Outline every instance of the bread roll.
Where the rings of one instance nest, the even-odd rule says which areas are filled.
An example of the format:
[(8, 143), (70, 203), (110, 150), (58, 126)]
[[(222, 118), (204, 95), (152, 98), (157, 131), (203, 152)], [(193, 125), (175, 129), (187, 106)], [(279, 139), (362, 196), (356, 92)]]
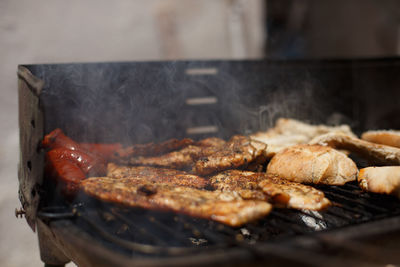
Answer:
[(368, 131), (363, 133), (361, 137), (361, 139), (371, 142), (400, 148), (400, 131), (388, 130), (382, 130), (380, 131)]
[(273, 175), (292, 181), (303, 183), (338, 185), (342, 185), (349, 181), (353, 181), (356, 179), (358, 171), (356, 164), (343, 153), (329, 147), (318, 145), (309, 145), (303, 144), (290, 147), (280, 152), (273, 157), (267, 168), (267, 173)]
[(370, 167), (361, 169), (358, 176), (358, 181), (362, 189), (366, 191), (377, 193), (388, 194), (392, 194), (400, 198), (400, 166), (386, 166), (382, 167)]

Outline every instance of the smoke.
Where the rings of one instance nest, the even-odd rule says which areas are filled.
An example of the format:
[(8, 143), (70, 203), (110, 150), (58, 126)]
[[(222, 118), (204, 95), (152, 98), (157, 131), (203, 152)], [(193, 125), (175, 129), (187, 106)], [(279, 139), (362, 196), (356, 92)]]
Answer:
[[(346, 104), (343, 93), (336, 97), (338, 87), (329, 83), (315, 68), (306, 68), (302, 65), (294, 66), (280, 62), (256, 61), (170, 61), (166, 62), (139, 62), (39, 65), (29, 66), (32, 72), (45, 82), (41, 100), (45, 115), (45, 133), (60, 127), (70, 137), (80, 142), (119, 142), (126, 144), (163, 141), (167, 139), (189, 137), (196, 139), (211, 135), (229, 139), (233, 134), (247, 134), (272, 127), (278, 117), (290, 117), (313, 123), (341, 123), (349, 118), (349, 111), (343, 108)], [(330, 80), (336, 80), (332, 74)]]

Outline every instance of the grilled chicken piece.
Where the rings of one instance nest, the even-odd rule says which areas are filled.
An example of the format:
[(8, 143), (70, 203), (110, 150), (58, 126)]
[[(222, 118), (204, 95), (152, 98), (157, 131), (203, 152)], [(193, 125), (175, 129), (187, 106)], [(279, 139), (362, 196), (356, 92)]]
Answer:
[(174, 151), (163, 155), (152, 157), (134, 157), (129, 160), (129, 164), (136, 165), (142, 165), (163, 167), (167, 168), (182, 169), (190, 169), (190, 167), (194, 162), (195, 158), (201, 157), (202, 153), (204, 149), (201, 147), (191, 145), (178, 151)]
[(182, 169), (190, 169), (194, 162), (200, 158), (210, 155), (214, 153), (224, 146), (226, 142), (219, 138), (212, 137), (198, 141), (195, 145), (190, 145), (180, 150), (171, 152), (163, 155), (151, 157), (133, 157), (129, 159), (129, 164), (136, 165), (142, 165), (163, 167), (167, 168)]
[(120, 179), (128, 178), (141, 180), (146, 181), (153, 183), (161, 183), (165, 184), (183, 186), (187, 186), (197, 188), (205, 188), (208, 184), (208, 180), (198, 176), (181, 171), (173, 169), (160, 168), (156, 168), (147, 166), (119, 166), (113, 163), (109, 163), (107, 167), (107, 177), (113, 178)]
[(93, 177), (85, 180), (81, 182), (81, 188), (88, 194), (101, 200), (120, 204), (128, 206), (157, 210), (172, 211), (187, 214), (191, 216), (204, 218), (214, 220), (232, 226), (236, 227), (260, 218), (268, 214), (272, 207), (269, 203), (263, 201), (253, 200), (244, 200), (234, 194), (227, 192), (210, 191), (202, 190), (186, 187), (147, 183), (140, 180), (128, 178), (124, 179), (116, 179), (105, 177)]
[(217, 190), (232, 192), (236, 192), (244, 199), (250, 199), (267, 200), (267, 197), (262, 191), (258, 184), (262, 179), (260, 181), (260, 176), (252, 172), (247, 171), (235, 170), (228, 170), (210, 177), (210, 183), (213, 188)]
[(325, 184), (334, 185), (342, 185), (349, 181), (353, 181), (356, 179), (358, 171), (356, 164), (348, 157), (343, 153), (332, 148), (319, 145), (297, 145), (288, 148), (275, 155), (267, 166), (267, 173), (273, 175), (292, 181), (303, 183)]
[(155, 144), (156, 143), (138, 144), (132, 145), (132, 146), (120, 149), (115, 153), (115, 158), (118, 160), (126, 160), (132, 157), (143, 156), (152, 156), (164, 154), (176, 150), (181, 149), (190, 145), (194, 144), (194, 140), (187, 138), (181, 140), (175, 139), (171, 139), (161, 143)]
[(400, 131), (392, 130), (380, 130), (378, 131), (368, 131), (363, 133), (361, 137), (361, 139), (374, 143), (400, 148)]
[(133, 165), (143, 165), (154, 166), (178, 169), (192, 169), (193, 174), (206, 175), (223, 170), (247, 166), (252, 163), (258, 163), (265, 160), (265, 153), (266, 145), (257, 141), (252, 141), (248, 138), (244, 136), (234, 136), (227, 142), (215, 139), (209, 139), (198, 142), (203, 146), (188, 145), (189, 146), (178, 151), (171, 152), (157, 157), (141, 157), (131, 158), (129, 163)]
[(325, 196), (323, 192), (314, 188), (313, 187), (289, 181), (276, 176), (266, 175), (265, 179), (260, 182), (259, 185), (262, 189), (264, 193), (268, 195), (275, 203), (283, 204), (290, 208), (299, 209), (314, 210), (318, 211), (328, 207), (331, 203)]
[(208, 156), (205, 156), (196, 161), (192, 169), (192, 172), (201, 175), (208, 175), (220, 171), (229, 169), (233, 169), (241, 167), (246, 167), (251, 163), (256, 162), (260, 160), (265, 158), (266, 145), (260, 142), (256, 141), (251, 141), (248, 137), (242, 136), (237, 135), (232, 137), (228, 142), (217, 151), (213, 153)]
[(210, 137), (201, 140), (197, 142), (196, 141), (196, 145), (204, 147), (218, 147), (223, 146), (226, 142), (225, 140), (215, 137)]
[(351, 137), (344, 134), (325, 134), (314, 139), (309, 143), (323, 145), (339, 149), (345, 149), (355, 153), (364, 158), (368, 160), (373, 164), (386, 165), (400, 165), (400, 148), (399, 148), (373, 143), (356, 138)]
[(370, 167), (361, 169), (358, 176), (358, 181), (360, 186), (363, 190), (376, 193), (387, 194), (391, 194), (396, 196), (400, 198), (400, 166), (386, 166), (384, 167)]
[(276, 121), (275, 127), (270, 129), (265, 132), (258, 132), (250, 136), (251, 139), (260, 141), (268, 144), (267, 155), (268, 159), (272, 157), (277, 153), (290, 146), (301, 144), (305, 144), (312, 140), (315, 137), (324, 134), (333, 132), (337, 134), (337, 132), (346, 134), (351, 136), (356, 137), (348, 125), (342, 125), (333, 127), (324, 125), (311, 125), (297, 120), (284, 118), (281, 118)]
[(320, 210), (325, 208), (330, 205), (330, 201), (324, 196), (324, 193), (310, 186), (288, 181), (284, 179), (264, 173), (256, 173), (247, 171), (233, 170), (228, 170), (211, 177), (210, 180), (211, 185), (216, 189), (226, 192), (237, 192), (243, 199), (259, 199), (261, 200), (270, 199), (275, 203), (279, 205), (283, 205), (287, 207), (297, 209)]

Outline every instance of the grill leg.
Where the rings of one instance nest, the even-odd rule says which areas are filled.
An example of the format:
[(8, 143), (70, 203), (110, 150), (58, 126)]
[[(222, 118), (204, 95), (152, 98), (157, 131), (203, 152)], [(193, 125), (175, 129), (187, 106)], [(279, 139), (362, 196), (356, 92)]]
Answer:
[(37, 227), (38, 233), (39, 245), (41, 260), (45, 263), (45, 267), (63, 267), (66, 263), (71, 262), (58, 247), (57, 247), (52, 239), (52, 234), (48, 227), (44, 223), (37, 219)]

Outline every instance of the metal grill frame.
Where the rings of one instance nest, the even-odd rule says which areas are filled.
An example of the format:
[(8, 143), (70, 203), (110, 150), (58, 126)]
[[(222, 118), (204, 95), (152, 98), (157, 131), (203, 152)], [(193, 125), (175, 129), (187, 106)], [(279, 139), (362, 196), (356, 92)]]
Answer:
[[(80, 105), (87, 95), (76, 95), (76, 90), (91, 89), (84, 84), (93, 79), (106, 77), (109, 69), (114, 80), (120, 78), (118, 72), (127, 70), (136, 77), (146, 77), (129, 80), (137, 85), (136, 91), (146, 90), (146, 86), (154, 84), (153, 75), (162, 76), (161, 80), (171, 85), (176, 85), (183, 75), (189, 75), (183, 78), (183, 86), (193, 83), (214, 93), (221, 99), (226, 81), (233, 94), (239, 96), (248, 90), (256, 92), (268, 92), (268, 88), (275, 92), (292, 93), (291, 87), (304, 86), (311, 80), (313, 91), (321, 90), (325, 92), (318, 97), (335, 97), (328, 100), (330, 107), (317, 116), (313, 113), (313, 105), (304, 107), (306, 111), (301, 115), (294, 113), (277, 113), (274, 117), (289, 116), (314, 122), (322, 122), (330, 112), (337, 111), (359, 131), (366, 128), (380, 128), (379, 118), (393, 111), (393, 105), (370, 108), (371, 96), (375, 99), (381, 95), (390, 95), (393, 99), (400, 94), (397, 89), (400, 79), (397, 74), (400, 69), (400, 58), (387, 59), (302, 61), (218, 61), (109, 63), (38, 65), (19, 66), (19, 91), (21, 160), (19, 166), (20, 199), (27, 214), (28, 223), (34, 228), (37, 222), (42, 259), (49, 264), (62, 264), (71, 259), (83, 266), (105, 266), (115, 262), (119, 265), (144, 264), (158, 265), (169, 264), (178, 265), (216, 263), (236, 263), (268, 259), (271, 264), (292, 261), (301, 262), (307, 265), (320, 264), (322, 259), (315, 252), (317, 248), (336, 244), (346, 239), (336, 239), (336, 236), (345, 236), (346, 229), (358, 229), (368, 225), (379, 234), (398, 232), (398, 217), (388, 218), (353, 226), (347, 226), (338, 230), (291, 237), (286, 242), (270, 244), (266, 243), (251, 246), (235, 244), (227, 251), (223, 250), (165, 259), (128, 258), (107, 249), (74, 224), (74, 219), (55, 218), (51, 220), (36, 218), (38, 204), (48, 192), (42, 192), (43, 172), (43, 153), (37, 148), (45, 133), (57, 127), (65, 128), (69, 136), (80, 141), (105, 142), (115, 141), (113, 136), (105, 132), (109, 125), (99, 128), (99, 120), (91, 120), (96, 116), (101, 117), (101, 113), (97, 113), (92, 110), (83, 110), (82, 116), (77, 120), (73, 113), (75, 106), (70, 103)], [(222, 131), (217, 134), (223, 137), (237, 133), (245, 134), (252, 130), (265, 128), (263, 116), (268, 115), (268, 108), (252, 110), (245, 106), (253, 104), (254, 98), (244, 97), (244, 107), (234, 102), (233, 109), (227, 105), (238, 99), (229, 97), (227, 102), (222, 102), (220, 109), (211, 108), (211, 112), (231, 118), (223, 125), (218, 125)], [(203, 69), (214, 68), (221, 70), (222, 78), (213, 79), (206, 75), (194, 76), (185, 70), (197, 68)], [(110, 81), (101, 86), (95, 102), (99, 106), (107, 100), (102, 94), (113, 94), (114, 82)], [(174, 129), (166, 129), (164, 138), (171, 136), (182, 137), (182, 124), (173, 124)], [(85, 123), (89, 122), (84, 136), (77, 135)], [(175, 112), (171, 112), (165, 124), (177, 119)], [(155, 130), (155, 135), (150, 138), (155, 141), (161, 141), (163, 137), (157, 135)], [(249, 123), (245, 125), (234, 123), (248, 118)], [(192, 114), (197, 114), (199, 110), (185, 107)], [(165, 108), (179, 110), (179, 106), (172, 105)], [(116, 86), (127, 94), (132, 94), (129, 90)], [(277, 85), (283, 78), (286, 83), (282, 86)], [(212, 86), (221, 86), (218, 90), (212, 91)], [(385, 229), (378, 230), (379, 225), (387, 225)], [(373, 236), (367, 230), (362, 235)], [(187, 118), (179, 121), (184, 124), (188, 122)], [(205, 133), (198, 138), (215, 134)], [(158, 117), (160, 113), (154, 112), (153, 116)], [(151, 89), (161, 85), (157, 82)], [(101, 135), (91, 135), (96, 131)], [(64, 118), (61, 114), (69, 114)], [(335, 264), (339, 261), (331, 259)], [(174, 88), (169, 86), (167, 91)], [(256, 106), (261, 104), (254, 102)]]
[[(333, 193), (330, 198), (334, 206), (321, 213), (322, 217), (311, 212), (282, 209), (278, 209), (264, 219), (262, 224), (249, 224), (239, 228), (234, 228), (211, 222), (211, 226), (203, 228), (200, 223), (183, 216), (175, 220), (176, 224), (186, 225), (193, 233), (197, 231), (202, 238), (212, 241), (208, 246), (192, 246), (184, 243), (189, 241), (190, 234), (176, 232), (180, 228), (157, 220), (157, 213), (145, 211), (139, 213), (130, 211), (126, 216), (119, 206), (104, 204), (96, 210), (91, 207), (77, 206), (73, 211), (53, 209), (39, 212), (39, 216), (52, 230), (55, 236), (62, 236), (61, 240), (70, 239), (75, 245), (67, 249), (78, 250), (68, 253), (78, 258), (72, 258), (76, 263), (94, 266), (107, 262), (106, 266), (118, 264), (123, 266), (132, 264), (156, 266), (194, 264), (194, 265), (238, 263), (265, 261), (271, 266), (300, 263), (310, 266), (320, 266), (321, 262), (328, 266), (333, 266), (339, 263), (351, 266), (355, 264), (385, 264), (390, 259), (395, 260), (395, 249), (382, 249), (374, 244), (369, 243), (377, 237), (381, 238), (396, 233), (400, 235), (400, 201), (393, 197), (361, 192), (357, 185), (351, 183), (344, 186), (317, 186), (327, 194)], [(105, 219), (101, 219), (102, 225), (95, 218), (97, 214), (110, 213), (114, 215), (116, 220), (146, 239), (155, 239), (157, 244), (151, 245), (134, 241), (132, 237), (127, 236), (119, 237), (114, 227), (107, 226)], [(253, 239), (237, 238), (243, 228), (248, 229), (251, 238), (269, 229), (283, 231), (275, 236), (257, 240)], [(297, 215), (323, 222), (327, 229), (316, 230), (301, 223)], [(167, 234), (164, 241), (160, 236), (154, 236), (151, 231), (155, 231), (154, 224), (158, 225)], [(101, 253), (105, 259), (100, 260), (95, 257), (86, 257), (105, 249), (113, 253)], [(177, 239), (181, 245), (177, 247), (171, 244), (170, 239)], [(138, 224), (137, 216), (143, 216), (146, 224)], [(162, 216), (173, 217), (177, 215), (167, 212)], [(62, 229), (68, 229), (68, 235), (72, 235), (70, 230), (78, 234), (66, 237), (67, 232)], [(352, 215), (361, 214), (357, 221)], [(335, 222), (339, 217), (345, 224)], [(334, 210), (335, 206), (340, 205), (339, 212)], [(82, 247), (86, 244), (91, 244), (90, 248)], [(381, 200), (376, 204), (372, 203), (376, 200)], [(348, 194), (354, 197), (343, 197)], [(85, 199), (89, 202), (95, 200)]]

